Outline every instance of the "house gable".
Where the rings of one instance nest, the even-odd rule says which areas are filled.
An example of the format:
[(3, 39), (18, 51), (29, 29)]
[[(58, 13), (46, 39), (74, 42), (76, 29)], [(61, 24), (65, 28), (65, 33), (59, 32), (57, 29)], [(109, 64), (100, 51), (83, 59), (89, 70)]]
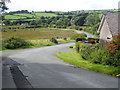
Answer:
[(113, 35), (119, 34), (118, 33), (118, 13), (108, 13), (104, 14), (104, 15), (101, 21), (100, 25), (98, 29), (98, 31), (100, 34), (100, 43), (104, 43), (112, 40)]
[(100, 43), (104, 44), (109, 41), (112, 40), (112, 35), (109, 29), (109, 26), (106, 20), (107, 19), (105, 19), (102, 26), (101, 25), (100, 36)]

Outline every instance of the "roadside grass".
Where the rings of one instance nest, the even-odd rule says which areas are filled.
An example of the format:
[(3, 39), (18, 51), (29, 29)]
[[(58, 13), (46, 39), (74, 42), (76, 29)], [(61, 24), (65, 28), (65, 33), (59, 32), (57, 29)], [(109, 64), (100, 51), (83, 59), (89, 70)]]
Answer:
[(42, 47), (56, 45), (53, 43), (43, 43), (39, 44), (35, 44), (31, 46), (28, 46), (15, 49), (3, 49), (5, 50), (0, 49), (0, 52), (4, 52), (17, 50), (23, 49), (34, 48)]
[[(33, 48), (43, 47), (55, 45), (57, 44), (51, 42), (50, 39), (38, 39), (36, 40), (26, 40), (28, 41), (33, 44), (30, 46), (23, 47), (15, 49), (6, 49), (2, 50), (0, 47), (0, 52), (5, 52), (9, 51), (22, 49)], [(57, 38), (58, 44), (62, 44), (66, 43), (75, 42), (72, 40), (68, 40), (58, 39)]]
[(120, 73), (120, 71), (119, 67), (115, 67), (111, 66), (98, 64), (94, 64), (86, 60), (84, 60), (79, 56), (81, 55), (75, 52), (77, 51), (72, 51), (74, 52), (60, 52), (54, 55), (63, 60), (64, 60), (64, 61), (69, 63), (80, 67), (88, 70), (91, 70), (105, 74), (111, 75), (114, 76)]

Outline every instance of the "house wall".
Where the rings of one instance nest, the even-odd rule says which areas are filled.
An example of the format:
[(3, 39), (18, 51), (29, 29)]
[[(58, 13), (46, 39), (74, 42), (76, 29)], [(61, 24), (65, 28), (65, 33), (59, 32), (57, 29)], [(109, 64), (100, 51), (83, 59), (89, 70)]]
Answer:
[(106, 20), (107, 19), (105, 19), (100, 31), (100, 43), (103, 44), (107, 44), (105, 43), (112, 40), (112, 35), (109, 29), (108, 24)]

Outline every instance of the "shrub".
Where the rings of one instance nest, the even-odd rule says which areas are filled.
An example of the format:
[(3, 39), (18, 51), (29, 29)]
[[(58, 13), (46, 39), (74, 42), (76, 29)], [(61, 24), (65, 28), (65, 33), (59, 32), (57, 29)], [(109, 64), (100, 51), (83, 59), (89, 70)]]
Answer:
[(104, 61), (105, 60), (108, 58), (105, 53), (105, 51), (104, 47), (99, 47), (101, 48), (98, 48), (92, 51), (90, 55), (91, 56), (90, 61), (94, 63), (101, 64), (105, 64)]
[(73, 48), (73, 46), (68, 47), (71, 48)]
[(117, 50), (120, 50), (120, 33), (119, 35), (115, 35), (113, 36), (113, 40), (107, 43), (106, 49), (106, 53), (113, 53)]
[(94, 25), (90, 28), (84, 28), (84, 31), (92, 34), (98, 36), (100, 34), (97, 32), (99, 25), (100, 24), (95, 24), (97, 25)]
[(96, 44), (97, 45), (87, 44), (82, 44), (84, 45), (79, 45), (80, 47), (78, 48), (80, 48), (79, 52), (83, 59), (88, 60), (91, 62), (95, 63), (102, 64), (103, 60), (107, 58), (105, 53), (105, 49), (102, 45)]
[(24, 39), (13, 37), (10, 38), (5, 40), (4, 40), (2, 44), (3, 44), (3, 48), (10, 49), (14, 49), (28, 46), (33, 45), (29, 42), (24, 40)]
[(104, 60), (104, 64), (108, 65), (115, 66), (115, 67), (120, 66), (120, 50), (117, 50), (113, 53), (109, 53), (107, 56), (108, 58)]
[(77, 41), (75, 45), (76, 48), (76, 52), (79, 53), (79, 51), (80, 47), (78, 42)]
[(116, 66), (120, 66), (120, 34), (116, 35), (113, 36), (113, 40), (108, 43), (107, 42), (106, 49), (106, 53), (109, 58), (107, 59), (105, 63), (111, 65)]
[(80, 31), (83, 30), (81, 27), (77, 26), (76, 25), (75, 29)]
[(86, 59), (84, 60), (89, 60), (90, 59), (90, 55), (92, 51), (93, 53), (94, 47), (93, 48), (91, 44), (86, 45), (84, 44), (79, 47), (80, 48), (80, 52), (79, 50), (81, 57), (82, 55), (82, 58)]
[(76, 34), (71, 37), (71, 39), (77, 40), (75, 39), (79, 38), (83, 38), (87, 37), (87, 35), (83, 33), (79, 34)]
[(67, 38), (65, 36), (64, 40), (67, 41)]
[(56, 44), (58, 44), (58, 42), (55, 38), (51, 38), (50, 41)]
[(83, 59), (88, 60), (94, 63), (100, 64), (109, 65), (117, 67), (120, 66), (120, 38), (117, 37), (120, 37), (118, 34), (116, 37), (116, 35), (112, 38), (114, 39), (105, 46), (98, 44), (92, 44), (94, 45), (88, 44), (78, 43), (77, 41), (76, 46), (76, 51), (79, 52)]

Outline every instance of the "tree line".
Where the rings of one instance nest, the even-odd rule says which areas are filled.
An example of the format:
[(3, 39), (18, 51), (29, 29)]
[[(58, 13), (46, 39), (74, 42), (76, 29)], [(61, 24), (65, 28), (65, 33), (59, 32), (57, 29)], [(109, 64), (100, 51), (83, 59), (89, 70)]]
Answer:
[(30, 25), (35, 25), (43, 27), (49, 27), (60, 28), (64, 28), (75, 25), (76, 26), (86, 26), (84, 25), (89, 26), (91, 26), (99, 23), (100, 21), (100, 19), (99, 14), (93, 14), (84, 13), (76, 15), (63, 16), (65, 15), (60, 16), (56, 16), (48, 17), (41, 16), (40, 18), (29, 21), (19, 20), (9, 21), (11, 20), (3, 20), (3, 22), (4, 24), (9, 26), (10, 25), (16, 25), (20, 24), (21, 25), (23, 23), (28, 23)]

